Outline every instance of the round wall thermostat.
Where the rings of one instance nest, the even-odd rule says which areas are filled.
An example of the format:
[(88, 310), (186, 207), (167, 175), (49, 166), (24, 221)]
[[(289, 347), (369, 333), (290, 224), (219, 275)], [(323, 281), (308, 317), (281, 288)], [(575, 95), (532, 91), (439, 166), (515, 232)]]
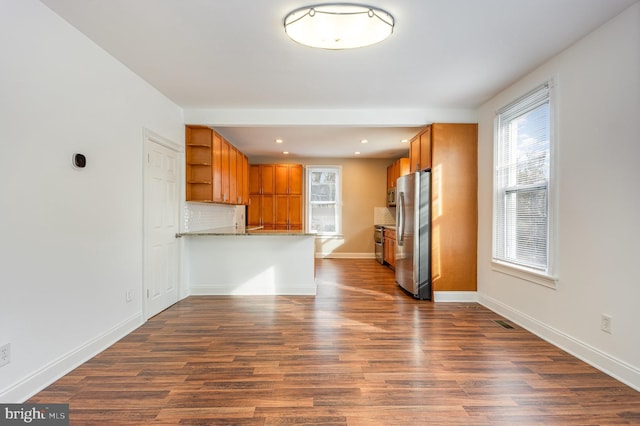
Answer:
[(72, 158), (73, 166), (77, 168), (82, 168), (86, 167), (86, 159), (85, 155), (78, 153), (74, 153)]

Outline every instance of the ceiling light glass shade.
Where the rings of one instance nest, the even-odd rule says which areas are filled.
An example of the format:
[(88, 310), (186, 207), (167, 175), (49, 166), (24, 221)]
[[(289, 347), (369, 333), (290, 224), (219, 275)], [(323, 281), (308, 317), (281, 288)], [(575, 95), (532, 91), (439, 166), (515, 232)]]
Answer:
[(349, 4), (324, 4), (297, 9), (288, 14), (284, 21), (285, 30), (289, 37), (299, 43), (307, 46), (326, 49), (348, 49), (368, 46), (382, 41), (392, 34), (394, 26), (394, 19), (389, 13), (383, 10), (368, 6)]

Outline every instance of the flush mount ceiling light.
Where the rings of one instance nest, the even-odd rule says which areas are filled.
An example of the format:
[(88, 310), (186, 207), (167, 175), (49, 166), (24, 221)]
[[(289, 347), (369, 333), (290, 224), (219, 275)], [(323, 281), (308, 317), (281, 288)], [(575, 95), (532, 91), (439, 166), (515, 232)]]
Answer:
[(297, 9), (289, 13), (284, 20), (285, 31), (290, 38), (301, 44), (312, 47), (336, 50), (363, 47), (381, 42), (392, 34), (394, 26), (394, 18), (386, 11), (369, 6), (352, 4), (323, 4)]

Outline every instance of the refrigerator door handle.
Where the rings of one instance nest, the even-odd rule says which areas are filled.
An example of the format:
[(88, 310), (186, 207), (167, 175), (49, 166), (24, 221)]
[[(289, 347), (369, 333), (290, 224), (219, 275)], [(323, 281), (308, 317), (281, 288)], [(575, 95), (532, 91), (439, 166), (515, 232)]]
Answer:
[(404, 243), (405, 217), (405, 211), (404, 192), (398, 192), (398, 199), (399, 200), (398, 207), (398, 219), (397, 217), (398, 227), (397, 244), (401, 247)]

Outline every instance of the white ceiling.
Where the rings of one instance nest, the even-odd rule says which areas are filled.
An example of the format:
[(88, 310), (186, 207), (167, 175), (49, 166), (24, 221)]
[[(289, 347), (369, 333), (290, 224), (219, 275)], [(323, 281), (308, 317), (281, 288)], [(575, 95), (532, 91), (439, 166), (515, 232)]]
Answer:
[[(638, 0), (373, 0), (364, 2), (389, 11), (395, 18), (394, 34), (385, 42), (362, 49), (334, 51), (307, 48), (288, 39), (282, 25), (283, 17), (292, 10), (315, 2), (290, 0), (41, 0), (43, 3), (184, 109), (186, 123), (211, 125), (249, 156), (279, 156), (287, 149), (292, 157), (351, 157), (359, 150), (362, 157), (395, 158), (408, 148), (399, 141), (417, 133), (416, 127), (436, 121), (474, 121), (474, 109), (536, 66), (555, 55)], [(272, 141), (277, 138), (285, 139), (280, 146)]]

